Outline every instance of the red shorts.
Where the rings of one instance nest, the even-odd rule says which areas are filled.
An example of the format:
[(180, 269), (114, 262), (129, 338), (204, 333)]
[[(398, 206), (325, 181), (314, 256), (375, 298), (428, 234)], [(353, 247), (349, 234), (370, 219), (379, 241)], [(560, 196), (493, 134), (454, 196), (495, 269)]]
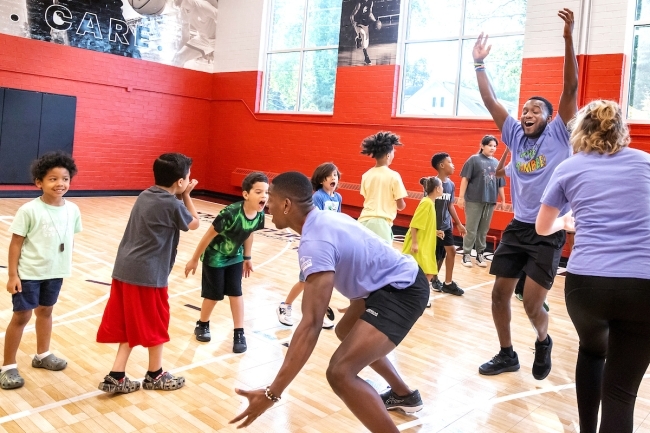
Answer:
[(161, 288), (148, 287), (129, 284), (113, 278), (110, 294), (97, 335), (97, 343), (121, 343), (128, 342), (130, 347), (138, 346), (153, 347), (170, 341), (168, 330), (170, 317), (167, 287)]

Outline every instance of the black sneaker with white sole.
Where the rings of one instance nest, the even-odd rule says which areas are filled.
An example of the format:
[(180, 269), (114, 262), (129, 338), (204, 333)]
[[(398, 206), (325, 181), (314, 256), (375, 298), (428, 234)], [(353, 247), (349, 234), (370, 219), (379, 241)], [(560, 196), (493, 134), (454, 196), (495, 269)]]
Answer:
[(481, 254), (477, 254), (476, 260), (477, 266), (485, 268), (486, 266), (487, 268), (487, 262), (482, 252)]
[(471, 256), (470, 254), (463, 254), (461, 264), (466, 267), (473, 267)]
[(464, 291), (460, 288), (458, 286), (453, 280), (450, 284), (443, 283), (441, 288), (442, 292), (458, 296), (464, 295)]
[(442, 292), (442, 288), (443, 284), (439, 279), (435, 279), (431, 281), (431, 289), (434, 291), (438, 292)]
[(489, 361), (483, 364), (479, 368), (479, 373), (483, 375), (497, 375), (506, 372), (513, 372), (519, 370), (520, 366), (516, 352), (514, 353), (514, 357), (511, 357), (501, 351)]
[(415, 390), (405, 396), (399, 396), (396, 394), (390, 388), (380, 395), (387, 410), (400, 410), (408, 414), (412, 414), (419, 411), (423, 408), (423, 403), (419, 391)]
[(197, 340), (201, 342), (207, 342), (211, 341), (211, 335), (209, 326), (209, 322), (203, 323), (197, 320), (196, 325), (194, 332)]
[(247, 350), (247, 346), (245, 337), (243, 333), (244, 332), (235, 332), (233, 340), (233, 352), (236, 353), (242, 353), (246, 351)]
[(535, 356), (532, 371), (534, 378), (538, 380), (542, 380), (546, 378), (550, 372), (552, 367), (551, 358), (551, 354), (553, 343), (549, 334), (547, 345), (537, 340), (535, 341)]

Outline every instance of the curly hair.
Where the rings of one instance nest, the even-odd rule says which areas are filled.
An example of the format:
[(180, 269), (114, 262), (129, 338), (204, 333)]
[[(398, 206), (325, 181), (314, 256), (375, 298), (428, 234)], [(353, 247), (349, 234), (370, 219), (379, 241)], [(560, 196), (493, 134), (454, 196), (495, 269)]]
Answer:
[(399, 146), (403, 144), (399, 140), (399, 136), (390, 132), (379, 132), (374, 135), (365, 138), (361, 145), (361, 154), (370, 156), (373, 158), (378, 159), (383, 157), (393, 151), (394, 146)]
[(37, 180), (42, 181), (47, 174), (48, 171), (57, 167), (65, 168), (69, 173), (71, 180), (78, 172), (74, 159), (66, 153), (61, 151), (55, 151), (53, 152), (49, 152), (41, 156), (31, 164), (30, 170), (33, 181)]
[(589, 153), (593, 151), (603, 154), (615, 154), (630, 143), (629, 131), (620, 107), (616, 102), (605, 100), (596, 100), (583, 107), (569, 124), (571, 131), (570, 139), (574, 153), (581, 152)]
[(321, 164), (316, 168), (312, 175), (311, 182), (314, 192), (322, 188), (322, 182), (326, 180), (333, 172), (336, 172), (339, 180), (341, 179), (341, 174), (336, 165), (330, 162)]
[(448, 153), (444, 152), (440, 152), (433, 155), (431, 162), (432, 167), (436, 170), (439, 171), (439, 165), (444, 161), (450, 156)]
[(426, 177), (421, 178), (419, 182), (422, 186), (424, 190), (424, 196), (426, 197), (438, 187), (442, 186), (442, 182), (438, 177), (434, 176)]

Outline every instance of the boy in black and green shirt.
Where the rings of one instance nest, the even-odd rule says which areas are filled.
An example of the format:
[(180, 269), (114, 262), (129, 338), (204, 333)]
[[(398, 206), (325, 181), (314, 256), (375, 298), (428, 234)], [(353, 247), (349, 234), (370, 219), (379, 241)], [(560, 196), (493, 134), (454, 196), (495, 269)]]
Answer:
[(263, 173), (255, 172), (246, 176), (242, 184), (244, 201), (229, 205), (220, 212), (201, 240), (192, 258), (185, 267), (185, 275), (194, 274), (200, 258), (203, 262), (202, 273), (202, 303), (200, 319), (196, 324), (194, 333), (198, 341), (207, 342), (211, 340), (209, 321), (212, 312), (217, 302), (224, 299), (224, 295), (229, 297), (234, 326), (233, 352), (238, 353), (245, 352), (247, 348), (243, 330), (244, 316), (244, 307), (242, 293), (242, 277), (248, 277), (253, 269), (251, 261), (251, 254), (253, 239), (253, 232), (264, 228), (264, 207), (268, 198), (268, 179)]

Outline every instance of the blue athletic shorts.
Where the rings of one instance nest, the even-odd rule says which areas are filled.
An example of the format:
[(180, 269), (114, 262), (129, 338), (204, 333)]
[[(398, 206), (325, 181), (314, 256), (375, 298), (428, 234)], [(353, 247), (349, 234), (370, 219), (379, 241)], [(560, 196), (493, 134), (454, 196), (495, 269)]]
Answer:
[(62, 286), (63, 278), (58, 279), (36, 280), (21, 280), (22, 291), (12, 295), (13, 311), (21, 311), (32, 310), (39, 306), (43, 306), (48, 307), (52, 306), (57, 302), (60, 290)]

